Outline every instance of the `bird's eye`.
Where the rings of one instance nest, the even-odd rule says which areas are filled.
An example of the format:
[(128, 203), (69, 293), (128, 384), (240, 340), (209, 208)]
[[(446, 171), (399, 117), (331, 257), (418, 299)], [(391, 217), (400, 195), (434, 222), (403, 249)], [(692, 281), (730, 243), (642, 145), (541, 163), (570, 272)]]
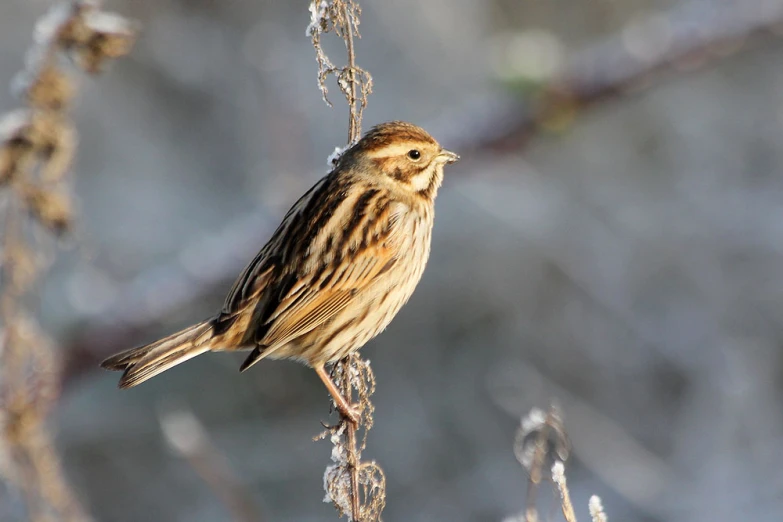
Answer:
[(416, 149), (412, 149), (407, 154), (409, 158), (413, 160), (417, 160), (420, 159), (421, 155), (420, 151)]

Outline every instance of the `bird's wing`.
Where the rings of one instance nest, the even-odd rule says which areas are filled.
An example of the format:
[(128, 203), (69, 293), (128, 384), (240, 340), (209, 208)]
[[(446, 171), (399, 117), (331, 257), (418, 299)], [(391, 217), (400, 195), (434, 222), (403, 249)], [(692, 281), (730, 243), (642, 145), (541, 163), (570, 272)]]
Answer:
[(291, 261), (282, 256), (287, 252), (290, 257), (297, 255), (290, 247), (290, 236), (300, 233), (304, 215), (312, 208), (317, 207), (328, 195), (328, 189), (333, 185), (335, 178), (330, 175), (321, 179), (296, 202), (289, 210), (273, 235), (267, 243), (244, 269), (232, 286), (224, 302), (220, 317), (228, 319), (247, 309), (251, 305), (255, 305), (268, 285), (274, 284), (275, 275), (280, 273), (285, 264)]
[(270, 349), (285, 344), (324, 323), (346, 307), (353, 296), (372, 285), (376, 278), (392, 268), (402, 252), (401, 220), (408, 208), (400, 203), (382, 199), (381, 191), (369, 189), (359, 194), (351, 193), (337, 176), (330, 175), (322, 179), (292, 207), (268, 243), (238, 278), (227, 298), (221, 316), (228, 326), (238, 316), (253, 313), (248, 325), (247, 340)]
[(268, 319), (269, 328), (258, 331), (263, 334), (255, 340), (258, 344), (270, 347), (281, 346), (323, 324), (346, 307), (355, 295), (371, 286), (378, 277), (394, 266), (398, 258), (398, 251), (393, 243), (383, 238), (378, 238), (363, 248), (351, 253), (336, 264), (329, 264), (301, 277), (280, 302)]
[(402, 216), (409, 210), (404, 205), (392, 202), (375, 204), (366, 193), (354, 200), (345, 202), (351, 218), (344, 227), (324, 229), (334, 235), (334, 239), (315, 243), (329, 246), (328, 250), (319, 255), (317, 264), (305, 273), (301, 273), (292, 278), (276, 307), (265, 316), (268, 329), (260, 329), (256, 340), (258, 344), (272, 347), (284, 344), (324, 323), (345, 308), (355, 294), (369, 289), (380, 276), (392, 268), (403, 253)]

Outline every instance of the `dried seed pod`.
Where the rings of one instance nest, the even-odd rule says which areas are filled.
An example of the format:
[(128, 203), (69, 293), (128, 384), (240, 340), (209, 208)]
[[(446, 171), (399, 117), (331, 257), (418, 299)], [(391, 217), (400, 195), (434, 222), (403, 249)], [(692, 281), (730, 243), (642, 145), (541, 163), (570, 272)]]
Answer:
[(47, 111), (35, 111), (32, 115), (31, 123), (28, 133), (28, 139), (33, 146), (36, 154), (46, 158), (50, 156), (52, 152), (51, 149), (55, 148), (62, 138), (59, 137), (68, 132), (69, 126), (66, 119), (56, 113)]
[(3, 260), (5, 267), (4, 271), (9, 277), (9, 288), (13, 288), (15, 293), (20, 293), (26, 291), (35, 280), (38, 272), (39, 265), (36, 259), (35, 253), (26, 245), (16, 242), (4, 251)]
[(123, 56), (129, 53), (135, 41), (138, 30), (135, 24), (123, 17), (113, 13), (109, 13), (96, 10), (84, 12), (82, 19), (89, 32), (89, 36), (75, 52), (76, 62), (86, 71), (92, 73), (99, 72), (105, 61)]
[(35, 43), (43, 47), (56, 46), (66, 50), (83, 43), (89, 38), (90, 31), (85, 25), (82, 19), (84, 13), (97, 8), (93, 3), (83, 2), (74, 2), (70, 3), (59, 3), (53, 6), (46, 15), (40, 18), (35, 27), (34, 36)]
[(43, 180), (49, 182), (60, 180), (70, 166), (74, 157), (77, 138), (76, 132), (67, 119), (57, 113), (51, 112), (38, 111), (33, 113), (31, 123), (27, 128), (26, 139), (31, 145), (35, 157), (41, 164), (40, 172)]
[(54, 64), (52, 59), (43, 60), (37, 65), (28, 66), (28, 70), (21, 73), (14, 79), (14, 91), (19, 92), (28, 102), (31, 107), (49, 110), (58, 111), (66, 107), (75, 93), (75, 86), (72, 79)]
[(26, 147), (21, 143), (14, 141), (0, 143), (0, 186), (4, 185), (13, 179), (17, 178), (20, 172), (25, 172), (27, 166), (31, 164), (31, 155), (25, 153)]
[(34, 160), (34, 145), (31, 141), (30, 136), (32, 125), (32, 112), (28, 110), (18, 110), (7, 114), (0, 121), (0, 184), (4, 184), (12, 179), (18, 178), (20, 174), (28, 172)]
[(25, 190), (25, 201), (29, 209), (32, 216), (44, 227), (56, 235), (61, 235), (69, 229), (72, 221), (72, 207), (70, 199), (67, 194), (53, 190), (48, 190), (44, 188), (28, 186)]
[(10, 146), (3, 142), (0, 146), (0, 186), (2, 186), (12, 179), (16, 169), (16, 159)]
[(78, 137), (74, 128), (67, 120), (57, 119), (53, 122), (48, 122), (45, 128), (47, 133), (40, 136), (41, 140), (38, 144), (37, 152), (41, 165), (40, 172), (42, 180), (47, 183), (58, 182), (68, 172), (75, 156)]
[(73, 127), (62, 117), (56, 113), (48, 111), (37, 111), (21, 110), (10, 114), (0, 122), (0, 184), (31, 171), (35, 160), (42, 163), (41, 174), (44, 181), (55, 181), (61, 178), (71, 165), (74, 156), (77, 137)]
[(97, 2), (80, 1), (69, 5), (57, 5), (40, 21), (36, 29), (36, 42), (43, 48), (55, 47), (68, 52), (79, 66), (86, 71), (92, 73), (99, 72), (105, 60), (119, 57), (127, 54), (135, 41), (138, 28), (136, 24), (117, 14), (101, 11)]

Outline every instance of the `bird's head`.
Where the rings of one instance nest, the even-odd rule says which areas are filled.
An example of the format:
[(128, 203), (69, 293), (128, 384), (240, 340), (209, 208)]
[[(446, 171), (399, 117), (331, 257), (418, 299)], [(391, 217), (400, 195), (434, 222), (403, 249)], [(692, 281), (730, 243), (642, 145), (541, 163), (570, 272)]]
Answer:
[(375, 176), (382, 176), (404, 191), (413, 193), (429, 199), (434, 198), (443, 178), (443, 166), (458, 161), (459, 155), (442, 148), (435, 139), (420, 127), (406, 122), (395, 121), (380, 124), (372, 128), (353, 146), (348, 150), (341, 160), (349, 161)]

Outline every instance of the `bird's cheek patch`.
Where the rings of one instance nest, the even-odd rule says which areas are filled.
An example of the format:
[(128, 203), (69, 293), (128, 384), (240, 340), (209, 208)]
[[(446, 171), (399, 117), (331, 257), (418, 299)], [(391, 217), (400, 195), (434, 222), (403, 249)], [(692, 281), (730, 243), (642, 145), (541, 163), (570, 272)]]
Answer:
[(434, 170), (430, 167), (418, 171), (409, 178), (409, 182), (411, 186), (411, 190), (417, 192), (422, 191), (428, 188), (432, 181), (433, 171)]

